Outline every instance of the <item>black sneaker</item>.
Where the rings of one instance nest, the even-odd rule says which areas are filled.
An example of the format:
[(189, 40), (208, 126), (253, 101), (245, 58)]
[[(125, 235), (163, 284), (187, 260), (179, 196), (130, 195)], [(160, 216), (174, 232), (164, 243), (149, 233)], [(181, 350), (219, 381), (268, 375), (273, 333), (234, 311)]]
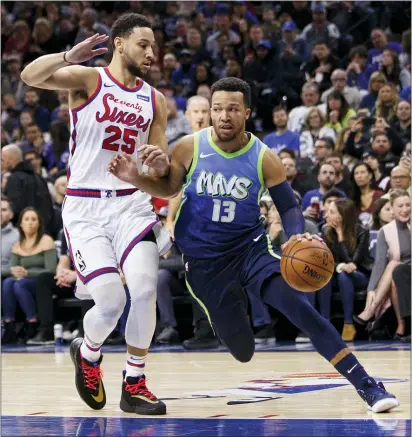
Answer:
[(166, 405), (161, 401), (157, 399), (155, 395), (150, 392), (146, 386), (146, 379), (144, 375), (140, 377), (127, 377), (125, 381), (125, 373), (127, 372), (123, 371), (123, 375), (122, 394), (120, 403), (120, 407), (123, 412), (134, 413), (144, 415), (162, 415), (166, 414)]
[(103, 373), (100, 367), (103, 358), (102, 354), (98, 361), (94, 363), (89, 362), (81, 356), (80, 348), (84, 338), (77, 338), (70, 344), (70, 355), (75, 366), (75, 378), (77, 391), (85, 403), (92, 409), (99, 410), (105, 406), (106, 402), (106, 396), (104, 386), (102, 381)]
[(203, 338), (195, 336), (192, 338), (184, 341), (183, 344), (184, 348), (189, 350), (204, 349), (213, 349), (219, 347), (220, 343), (219, 339), (215, 337), (211, 337)]
[(365, 377), (362, 381), (363, 385), (363, 389), (357, 389), (357, 391), (360, 396), (368, 405), (368, 409), (374, 413), (379, 413), (388, 411), (398, 406), (399, 406), (399, 402), (394, 395), (387, 392), (382, 382), (377, 383), (373, 378), (369, 377)]
[(270, 340), (275, 340), (275, 333), (273, 327), (269, 324), (265, 325), (263, 325), (258, 327), (256, 332), (254, 336), (255, 340), (255, 343), (262, 343), (266, 342)]
[(4, 325), (4, 333), (2, 337), (1, 342), (3, 345), (6, 344), (13, 344), (17, 343), (17, 340), (16, 327), (14, 322), (5, 322)]

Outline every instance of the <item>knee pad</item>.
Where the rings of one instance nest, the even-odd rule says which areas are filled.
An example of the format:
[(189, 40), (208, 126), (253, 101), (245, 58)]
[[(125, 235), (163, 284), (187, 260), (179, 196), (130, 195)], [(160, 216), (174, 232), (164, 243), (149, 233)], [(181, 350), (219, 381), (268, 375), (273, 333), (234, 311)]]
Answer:
[(94, 279), (87, 284), (87, 288), (100, 312), (105, 318), (118, 320), (120, 317), (126, 304), (126, 293), (119, 275), (111, 273), (103, 275)]

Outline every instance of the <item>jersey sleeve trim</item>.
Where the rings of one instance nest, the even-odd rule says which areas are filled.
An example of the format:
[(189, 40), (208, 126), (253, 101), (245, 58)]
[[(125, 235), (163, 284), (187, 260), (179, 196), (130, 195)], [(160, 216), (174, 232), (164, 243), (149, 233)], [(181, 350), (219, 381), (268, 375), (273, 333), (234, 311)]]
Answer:
[(101, 89), (102, 85), (102, 81), (99, 71), (98, 74), (98, 80), (96, 88), (92, 95), (82, 104), (81, 105), (76, 107), (76, 108), (71, 109), (72, 111), (77, 112), (82, 110), (83, 109), (93, 101), (99, 93)]
[(263, 173), (263, 161), (264, 155), (268, 147), (262, 143), (260, 151), (258, 156), (257, 167), (257, 171), (260, 184), (260, 188), (258, 194), (258, 203), (260, 203), (261, 198), (263, 194), (266, 190)]
[(151, 89), (151, 101), (152, 105), (153, 115), (154, 116), (156, 109), (156, 95), (155, 90), (152, 86)]

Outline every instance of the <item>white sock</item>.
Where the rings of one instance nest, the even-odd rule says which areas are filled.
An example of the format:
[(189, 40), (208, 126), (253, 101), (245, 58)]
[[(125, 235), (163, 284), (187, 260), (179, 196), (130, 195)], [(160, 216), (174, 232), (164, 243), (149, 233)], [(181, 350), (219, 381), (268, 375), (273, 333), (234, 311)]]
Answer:
[(126, 368), (126, 374), (125, 378), (129, 377), (127, 376), (134, 377), (138, 377), (143, 375), (144, 373), (145, 363), (147, 355), (143, 357), (132, 355), (128, 353), (127, 355)]
[(101, 355), (101, 348), (102, 344), (96, 344), (92, 342), (85, 336), (82, 344), (80, 350), (82, 357), (84, 358), (88, 361), (93, 363), (98, 361)]

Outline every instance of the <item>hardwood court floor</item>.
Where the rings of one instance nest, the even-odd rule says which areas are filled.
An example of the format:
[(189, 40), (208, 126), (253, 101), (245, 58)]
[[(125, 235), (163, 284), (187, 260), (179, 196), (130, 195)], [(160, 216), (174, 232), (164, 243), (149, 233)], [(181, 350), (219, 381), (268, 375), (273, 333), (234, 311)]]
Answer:
[[(82, 434), (78, 434), (79, 418), (72, 433), (68, 428), (69, 420), (63, 425), (55, 424), (53, 433), (44, 435), (185, 435), (185, 431), (194, 435), (233, 435), (234, 430), (202, 434), (204, 426), (190, 419), (210, 419), (205, 423), (212, 425), (212, 419), (228, 424), (228, 419), (239, 419), (242, 425), (236, 426), (236, 435), (255, 435), (260, 432), (268, 435), (344, 435), (342, 424), (334, 431), (323, 432), (320, 428), (313, 434), (308, 433), (310, 425), (305, 425), (301, 434), (297, 430), (305, 422), (293, 420), (334, 419), (340, 421), (359, 419), (361, 425), (367, 419), (372, 422), (384, 424), (385, 434), (368, 428), (366, 435), (410, 435), (410, 414), (410, 350), (368, 350), (355, 352), (360, 361), (373, 377), (384, 382), (387, 389), (398, 397), (402, 405), (389, 414), (377, 415), (368, 413), (365, 405), (356, 392), (334, 369), (330, 364), (314, 352), (257, 352), (250, 363), (245, 364), (237, 363), (227, 352), (162, 352), (150, 354), (146, 365), (149, 388), (167, 403), (168, 413), (166, 417), (145, 419), (154, 429), (149, 434), (129, 434), (122, 431), (117, 434), (111, 419), (133, 418), (140, 423), (146, 423), (142, 417), (123, 413), (119, 407), (121, 376), (125, 357), (124, 353), (105, 353), (103, 362), (104, 380), (107, 396), (107, 406), (101, 411), (90, 410), (78, 397), (74, 384), (74, 373), (68, 350), (60, 353), (2, 353), (2, 395), (3, 435), (39, 435), (49, 429), (57, 418), (106, 417), (105, 426), (111, 425), (112, 432), (100, 430), (98, 434), (83, 427)], [(256, 430), (257, 422), (248, 419), (258, 419), (275, 424), (282, 420), (288, 425), (282, 428), (285, 433), (278, 429), (262, 431)], [(173, 431), (158, 427), (175, 418), (179, 419)], [(317, 424), (327, 424), (328, 420), (319, 420)], [(357, 425), (357, 430), (354, 435), (363, 435)], [(33, 416), (20, 419), (13, 416)], [(299, 424), (298, 428), (292, 426), (291, 422)], [(38, 434), (30, 434), (35, 428)]]

